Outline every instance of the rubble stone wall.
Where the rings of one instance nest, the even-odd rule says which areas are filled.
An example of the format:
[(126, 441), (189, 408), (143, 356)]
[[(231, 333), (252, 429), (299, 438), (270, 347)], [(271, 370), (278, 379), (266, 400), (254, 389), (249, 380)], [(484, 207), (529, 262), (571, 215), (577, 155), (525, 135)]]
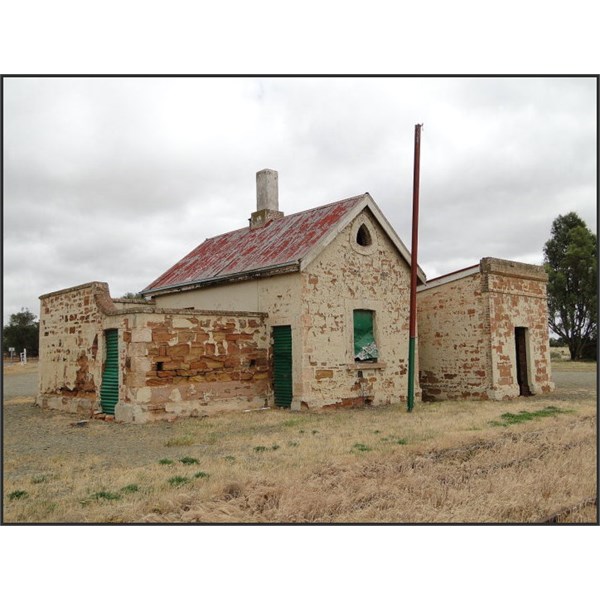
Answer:
[(119, 401), (115, 408), (115, 418), (120, 421), (139, 422), (183, 416), (200, 416), (218, 411), (263, 407), (267, 401), (270, 389), (270, 371), (268, 361), (268, 340), (264, 313), (157, 309), (151, 303), (112, 301), (106, 283), (95, 282), (41, 296), (40, 341), (40, 386), (37, 402), (40, 406), (65, 410), (87, 416), (100, 411), (100, 389), (104, 356), (104, 331), (117, 328), (119, 339)]

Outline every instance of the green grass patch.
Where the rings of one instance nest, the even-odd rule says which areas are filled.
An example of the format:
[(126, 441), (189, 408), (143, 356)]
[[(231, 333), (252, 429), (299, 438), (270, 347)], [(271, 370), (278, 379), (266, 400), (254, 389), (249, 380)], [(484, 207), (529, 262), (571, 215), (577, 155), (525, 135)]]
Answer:
[(209, 474), (203, 471), (198, 471), (198, 472), (194, 474), (194, 478), (209, 478)]
[(134, 493), (138, 491), (139, 491), (139, 486), (136, 484), (128, 484), (120, 489), (121, 492), (126, 493)]
[(199, 461), (195, 458), (186, 456), (178, 460), (180, 462), (186, 465), (199, 464)]
[(490, 425), (495, 426), (500, 426), (504, 427), (537, 419), (552, 416), (563, 413), (570, 413), (574, 410), (562, 409), (553, 406), (549, 406), (542, 409), (530, 412), (525, 410), (515, 413), (503, 413), (500, 417), (502, 421), (490, 421)]
[(95, 500), (107, 500), (111, 501), (114, 500), (118, 500), (121, 498), (121, 494), (108, 491), (101, 491), (94, 494), (90, 497)]
[(352, 450), (355, 450), (361, 452), (365, 452), (370, 451), (373, 449), (372, 448), (362, 443), (355, 443), (352, 448)]
[(167, 458), (163, 458), (158, 461), (160, 465), (171, 465), (175, 462), (172, 460)]
[(271, 450), (275, 451), (276, 450), (280, 448), (281, 447), (277, 444), (274, 444), (271, 446)]
[(178, 447), (189, 446), (193, 445), (194, 441), (193, 437), (189, 435), (185, 435), (177, 437), (169, 439), (165, 443), (165, 447)]
[(176, 487), (182, 486), (190, 481), (189, 478), (180, 476), (176, 476), (169, 479), (168, 482), (171, 486)]
[(299, 442), (297, 441), (291, 440), (293, 441), (288, 441), (288, 446), (293, 447), (297, 447), (299, 444)]
[(293, 419), (289, 419), (282, 422), (282, 426), (287, 427), (294, 427), (301, 423), (301, 420), (297, 418), (291, 418)]
[(43, 475), (39, 475), (37, 476), (33, 476), (31, 479), (31, 483), (33, 484), (37, 484), (44, 483), (48, 481), (47, 477)]
[(263, 452), (267, 451), (267, 447), (265, 446), (259, 445), (261, 446), (256, 446), (253, 448), (255, 452)]
[(30, 495), (24, 490), (16, 490), (8, 494), (8, 499), (11, 500), (26, 498)]
[(235, 462), (236, 460), (235, 456), (228, 455), (224, 457), (224, 460), (231, 463)]

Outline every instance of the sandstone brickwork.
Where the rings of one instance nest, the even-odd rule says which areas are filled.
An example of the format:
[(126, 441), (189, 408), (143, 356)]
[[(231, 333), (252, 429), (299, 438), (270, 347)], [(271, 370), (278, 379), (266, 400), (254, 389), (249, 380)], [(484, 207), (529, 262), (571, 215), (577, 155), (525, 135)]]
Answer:
[[(181, 292), (156, 296), (157, 306), (205, 308), (213, 303), (236, 310), (255, 308), (267, 315), (265, 319), (269, 336), (273, 326), (290, 325), (292, 333), (292, 372), (293, 394), (292, 409), (361, 406), (405, 402), (407, 397), (409, 288), (410, 284), (410, 268), (369, 210), (365, 209), (348, 225), (301, 271), (241, 282), (227, 283)], [(356, 363), (353, 353), (353, 311), (358, 309), (372, 310), (375, 314), (375, 337), (380, 354), (376, 363)], [(368, 247), (357, 244), (357, 233), (362, 224), (367, 227), (371, 238)], [(269, 389), (268, 404), (274, 406), (273, 391)], [(420, 399), (420, 387), (416, 382), (416, 398)]]
[[(410, 268), (398, 254), (392, 243), (369, 211), (365, 209), (302, 273), (302, 319), (300, 325), (300, 336), (302, 347), (302, 377), (301, 400), (311, 407), (373, 405), (406, 402), (408, 385), (409, 298)], [(353, 348), (353, 312), (360, 309), (374, 311), (374, 331), (379, 357), (376, 362), (356, 362)], [(362, 225), (367, 227), (370, 239), (367, 247), (357, 244), (357, 233)], [(416, 384), (416, 397), (420, 398), (420, 387)]]
[(88, 415), (100, 410), (100, 389), (104, 356), (104, 331), (117, 328), (119, 339), (119, 400), (115, 408), (115, 418), (120, 421), (139, 422), (183, 416), (200, 416), (222, 410), (263, 407), (267, 401), (269, 386), (268, 342), (263, 313), (253, 312), (205, 311), (178, 309), (158, 309), (151, 302), (112, 300), (106, 283), (95, 282), (41, 296), (40, 341), (40, 385), (37, 403), (42, 406)]
[(526, 328), (527, 362), (527, 374), (531, 392), (537, 394), (551, 391), (555, 387), (551, 380), (547, 317), (546, 276), (542, 267), (492, 258), (483, 258), (479, 265), (456, 275), (439, 278), (420, 288), (418, 294), (418, 337), (421, 386), (424, 400), (461, 399), (504, 399), (519, 396), (520, 390), (517, 379), (515, 328)]

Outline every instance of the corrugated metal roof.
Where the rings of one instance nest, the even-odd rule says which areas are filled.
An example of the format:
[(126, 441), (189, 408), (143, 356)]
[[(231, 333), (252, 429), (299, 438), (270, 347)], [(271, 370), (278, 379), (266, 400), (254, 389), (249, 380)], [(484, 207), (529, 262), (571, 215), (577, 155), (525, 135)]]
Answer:
[(365, 198), (365, 194), (337, 202), (280, 218), (254, 229), (248, 227), (234, 231), (206, 240), (143, 290), (144, 293), (161, 289), (226, 278), (261, 270), (268, 270), (298, 262), (323, 239), (325, 235)]

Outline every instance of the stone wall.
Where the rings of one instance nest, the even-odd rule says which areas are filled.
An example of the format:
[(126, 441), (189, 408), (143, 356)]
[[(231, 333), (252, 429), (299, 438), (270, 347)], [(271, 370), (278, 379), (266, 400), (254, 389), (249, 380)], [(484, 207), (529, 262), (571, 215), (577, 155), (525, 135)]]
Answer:
[(483, 258), (476, 273), (438, 284), (433, 281), (420, 289), (418, 295), (418, 339), (420, 355), (420, 376), (424, 400), (459, 399), (504, 399), (518, 396), (520, 391), (517, 382), (516, 368), (515, 327), (527, 328), (528, 379), (533, 394), (549, 392), (555, 388), (551, 380), (547, 319), (546, 276), (542, 267), (492, 258)]
[(238, 410), (265, 407), (270, 387), (270, 371), (268, 361), (268, 343), (263, 314), (158, 309), (154, 311), (110, 317), (106, 323), (118, 326), (123, 350), (122, 371), (123, 375), (121, 396), (115, 412), (117, 420), (140, 422), (182, 416), (201, 416), (224, 410)]
[(95, 282), (42, 296), (40, 315), (40, 386), (37, 402), (40, 406), (65, 410), (89, 417), (100, 410), (100, 389), (104, 356), (104, 332), (108, 329), (117, 329), (119, 333), (119, 401), (115, 409), (116, 420), (141, 422), (158, 419), (169, 419), (179, 416), (198, 416), (221, 410), (263, 407), (267, 401), (270, 388), (270, 372), (268, 362), (268, 342), (264, 313), (159, 309), (149, 302), (112, 300), (106, 283)]
[(39, 393), (37, 401), (41, 406), (75, 412), (90, 413), (97, 405), (101, 380), (103, 350), (102, 322), (103, 312), (97, 301), (97, 297), (108, 296), (108, 287), (105, 283), (94, 282), (87, 284), (40, 296)]
[(545, 393), (554, 390), (554, 385), (551, 380), (551, 368), (549, 342), (546, 285), (547, 277), (542, 267), (509, 261), (487, 258), (482, 260), (481, 265), (484, 289), (489, 297), (490, 331), (492, 381), (492, 394), (494, 398), (514, 397), (519, 395), (516, 373), (515, 327), (527, 327), (528, 381), (533, 394)]
[(478, 273), (428, 289), (420, 290), (417, 295), (418, 335), (419, 360), (420, 364), (419, 376), (424, 400), (459, 399), (487, 399), (491, 384), (489, 323), (487, 303), (482, 290), (481, 277)]
[[(302, 386), (300, 400), (310, 408), (405, 402), (407, 397), (410, 269), (375, 219), (365, 210), (339, 234), (336, 238), (302, 274), (302, 312), (300, 340), (302, 344)], [(354, 330), (353, 313), (357, 309), (374, 310), (374, 332), (380, 358), (374, 363), (355, 361), (353, 343)], [(362, 246), (357, 243), (357, 232), (361, 225), (367, 225), (371, 237), (369, 246)], [(416, 398), (420, 398), (420, 387), (416, 384)]]

